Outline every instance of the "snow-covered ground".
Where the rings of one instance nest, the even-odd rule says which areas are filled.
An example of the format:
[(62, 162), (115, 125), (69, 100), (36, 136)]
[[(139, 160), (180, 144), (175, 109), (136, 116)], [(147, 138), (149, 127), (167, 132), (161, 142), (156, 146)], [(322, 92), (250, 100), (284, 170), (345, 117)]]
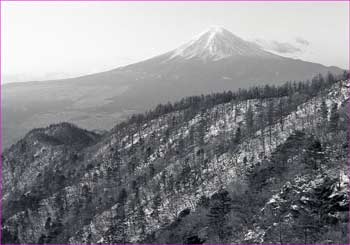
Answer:
[[(339, 83), (335, 84), (326, 97), (320, 95), (305, 103), (306, 104), (299, 105), (297, 110), (283, 118), (283, 131), (281, 125), (277, 123), (271, 127), (272, 133), (272, 143), (271, 145), (268, 132), (269, 128), (265, 128), (263, 136), (259, 130), (252, 139), (248, 139), (241, 143), (236, 151), (232, 153), (226, 153), (210, 160), (206, 174), (206, 178), (197, 186), (188, 186), (176, 191), (179, 195), (169, 196), (161, 192), (161, 198), (160, 223), (150, 216), (146, 217), (148, 232), (155, 230), (165, 221), (173, 220), (180, 211), (186, 208), (194, 209), (196, 203), (201, 195), (210, 196), (217, 191), (220, 186), (225, 186), (235, 181), (243, 181), (242, 177), (247, 169), (260, 162), (265, 158), (269, 158), (276, 147), (284, 143), (288, 137), (297, 130), (309, 130), (311, 125), (316, 125), (320, 118), (317, 113), (324, 98), (329, 110), (334, 102), (340, 105), (349, 98), (349, 81), (347, 81), (345, 86), (340, 87)], [(234, 106), (230, 103), (216, 106), (209, 113), (215, 114), (215, 110), (226, 110), (223, 118), (219, 118), (211, 125), (205, 137), (207, 142), (218, 136), (220, 132), (224, 131), (229, 132), (234, 132), (239, 124), (243, 124), (243, 117), (247, 108), (246, 101), (236, 105), (240, 114), (234, 122), (235, 113)], [(189, 127), (195, 126), (200, 120), (200, 115), (196, 115), (188, 124), (177, 130), (177, 134), (169, 136), (168, 141), (163, 143), (158, 150), (159, 154), (150, 157), (148, 162), (142, 164), (136, 171), (142, 172), (151, 163), (164, 156), (163, 152), (167, 151), (181, 134), (186, 137), (188, 133)], [(158, 173), (148, 185), (140, 188), (140, 191), (145, 199), (145, 213), (149, 215), (152, 211), (152, 200), (155, 196), (149, 186), (159, 185), (162, 173)], [(152, 120), (152, 126), (148, 125), (143, 132), (143, 138), (153, 133), (159, 133), (167, 127), (164, 123), (164, 118)], [(137, 217), (133, 210), (129, 210), (128, 216), (129, 224), (129, 232), (134, 238), (133, 242), (137, 241), (139, 235), (133, 225)], [(82, 233), (88, 234), (92, 232), (101, 237), (103, 231), (96, 229), (91, 229), (98, 220), (103, 220), (102, 216), (106, 215), (107, 211), (99, 216), (95, 217), (90, 225), (83, 228)], [(173, 175), (176, 179), (177, 169), (181, 169), (182, 162), (178, 161), (168, 165), (165, 169), (167, 176)], [(277, 194), (268, 203), (272, 203), (279, 199)], [(138, 139), (138, 135), (134, 135), (135, 143)], [(247, 102), (255, 105), (257, 101), (253, 101)], [(248, 233), (247, 237), (253, 236), (253, 233)], [(258, 238), (261, 234), (254, 234)], [(78, 241), (73, 237), (71, 241)], [(255, 112), (257, 108), (253, 106)], [(245, 163), (244, 159), (249, 159)]]

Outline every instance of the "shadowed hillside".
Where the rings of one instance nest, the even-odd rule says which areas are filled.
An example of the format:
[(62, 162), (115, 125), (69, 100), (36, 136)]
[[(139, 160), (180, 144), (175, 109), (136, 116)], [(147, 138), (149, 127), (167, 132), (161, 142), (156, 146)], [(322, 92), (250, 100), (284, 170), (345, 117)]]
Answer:
[(347, 233), (348, 213), (348, 168), (346, 164), (348, 145), (347, 121), (350, 84), (346, 72), (342, 78), (316, 76), (311, 82), (286, 83), (279, 86), (259, 86), (232, 92), (227, 92), (188, 97), (173, 103), (159, 105), (146, 113), (134, 115), (105, 133), (100, 134), (81, 129), (69, 123), (61, 123), (32, 131), (3, 153), (3, 243), (207, 243), (348, 243)]

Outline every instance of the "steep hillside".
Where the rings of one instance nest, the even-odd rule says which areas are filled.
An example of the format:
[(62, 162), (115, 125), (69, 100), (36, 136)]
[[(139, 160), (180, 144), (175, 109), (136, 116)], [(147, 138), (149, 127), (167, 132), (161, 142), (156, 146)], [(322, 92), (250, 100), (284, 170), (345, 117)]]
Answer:
[(100, 73), (63, 80), (9, 84), (2, 86), (3, 136), (3, 144), (6, 148), (21, 138), (31, 129), (35, 127), (45, 127), (59, 121), (67, 121), (89, 129), (110, 129), (118, 121), (124, 120), (133, 113), (146, 111), (161, 103), (173, 102), (187, 96), (197, 95), (228, 90), (235, 90), (265, 83), (274, 84), (280, 84), (289, 81), (310, 79), (320, 73), (324, 75), (331, 71), (334, 75), (342, 74), (342, 70), (336, 67), (328, 67), (318, 64), (279, 56), (268, 52), (222, 28), (210, 28), (190, 41), (173, 50), (150, 59), (123, 67)]
[(246, 90), (186, 98), (173, 104), (161, 105), (145, 114), (134, 116), (101, 136), (65, 123), (31, 131), (26, 137), (3, 153), (3, 243), (131, 243), (143, 242), (152, 243), (294, 243), (331, 241), (335, 243), (347, 243), (346, 230), (348, 208), (346, 153), (348, 149), (346, 124), (348, 118), (345, 107), (349, 100), (350, 80), (337, 82), (317, 77), (310, 83), (290, 83), (277, 87), (272, 86), (256, 87)]

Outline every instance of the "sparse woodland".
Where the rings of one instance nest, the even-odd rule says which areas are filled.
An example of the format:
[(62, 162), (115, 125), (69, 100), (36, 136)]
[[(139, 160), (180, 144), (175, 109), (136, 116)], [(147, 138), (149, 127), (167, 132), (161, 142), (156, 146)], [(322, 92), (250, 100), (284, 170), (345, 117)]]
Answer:
[(134, 115), (105, 134), (99, 134), (81, 129), (71, 124), (62, 123), (31, 131), (25, 137), (3, 153), (3, 230), (2, 243), (185, 243), (189, 244), (216, 243), (349, 243), (347, 227), (349, 220), (349, 181), (347, 161), (349, 134), (347, 129), (349, 116), (349, 73), (345, 72), (342, 76), (335, 76), (330, 73), (326, 76), (318, 75), (310, 81), (288, 82), (280, 86), (268, 85), (206, 95), (187, 97), (177, 102), (161, 105), (143, 114)]

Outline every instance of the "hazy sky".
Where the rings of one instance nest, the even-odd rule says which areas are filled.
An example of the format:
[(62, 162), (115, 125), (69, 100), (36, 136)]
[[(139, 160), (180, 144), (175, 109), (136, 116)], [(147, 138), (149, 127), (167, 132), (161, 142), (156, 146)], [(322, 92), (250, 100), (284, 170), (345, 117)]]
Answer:
[(257, 41), (261, 45), (282, 54), (328, 65), (334, 65), (344, 68), (349, 68), (349, 7), (347, 2), (335, 2), (331, 3), (317, 2), (302, 3), (292, 2), (268, 3), (217, 2), (70, 2), (2, 2), (2, 24), (1, 28), (3, 76), (5, 82), (14, 81), (24, 81), (34, 79), (54, 79), (107, 70), (131, 63), (157, 55), (175, 48), (212, 25), (222, 26), (244, 39)]

